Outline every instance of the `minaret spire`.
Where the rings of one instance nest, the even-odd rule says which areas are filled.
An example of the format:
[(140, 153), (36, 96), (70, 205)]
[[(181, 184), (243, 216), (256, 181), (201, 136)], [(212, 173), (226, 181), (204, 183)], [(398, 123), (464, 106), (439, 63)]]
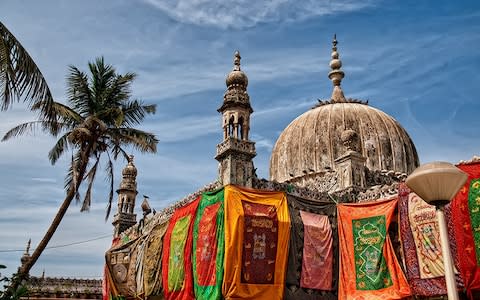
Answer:
[(339, 54), (337, 51), (337, 46), (338, 42), (336, 38), (336, 33), (334, 36), (332, 43), (332, 52), (331, 56), (332, 60), (330, 62), (331, 71), (328, 73), (328, 77), (331, 79), (334, 86), (331, 99), (335, 103), (342, 102), (346, 102), (346, 99), (341, 88), (341, 82), (345, 75), (341, 69), (342, 63), (339, 58)]
[(126, 166), (122, 171), (122, 178), (118, 191), (117, 189), (118, 199), (118, 203), (117, 210), (112, 223), (114, 227), (114, 238), (118, 237), (124, 231), (135, 224), (136, 224), (136, 215), (134, 212), (135, 202), (137, 193), (137, 184), (136, 182), (137, 170), (134, 164), (134, 158), (132, 154), (128, 158), (128, 162)]
[(223, 185), (234, 184), (251, 187), (254, 175), (253, 159), (256, 155), (254, 143), (249, 139), (250, 123), (250, 116), (253, 112), (247, 90), (248, 84), (248, 76), (241, 70), (240, 63), (241, 58), (239, 50), (234, 52), (233, 63), (233, 70), (226, 76), (226, 84), (227, 88), (222, 105), (218, 110), (222, 115), (222, 121), (223, 141), (217, 145), (217, 154), (215, 158), (219, 161), (219, 178)]
[(240, 53), (237, 49), (234, 54), (234, 66), (233, 70), (235, 71), (239, 71), (241, 70), (240, 66), (240, 62), (241, 58)]

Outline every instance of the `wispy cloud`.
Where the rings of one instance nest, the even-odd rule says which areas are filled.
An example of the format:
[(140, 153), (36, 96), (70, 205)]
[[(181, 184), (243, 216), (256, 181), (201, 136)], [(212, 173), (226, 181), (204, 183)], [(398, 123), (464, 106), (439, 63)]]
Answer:
[(251, 27), (259, 23), (282, 21), (297, 21), (306, 19), (312, 17), (359, 10), (373, 5), (373, 1), (367, 1), (343, 0), (339, 1), (319, 0), (298, 1), (292, 0), (259, 1), (251, 0), (241, 0), (233, 2), (227, 2), (220, 0), (211, 1), (209, 0), (183, 0), (177, 1), (155, 0), (144, 0), (148, 3), (164, 12), (172, 18), (180, 22), (198, 25), (209, 25), (224, 28), (230, 27), (237, 28)]

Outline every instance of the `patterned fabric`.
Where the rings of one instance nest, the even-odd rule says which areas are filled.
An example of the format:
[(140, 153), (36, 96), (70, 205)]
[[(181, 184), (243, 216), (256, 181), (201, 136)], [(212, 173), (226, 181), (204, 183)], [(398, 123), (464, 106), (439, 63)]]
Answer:
[(106, 252), (106, 262), (108, 273), (111, 278), (111, 281), (109, 286), (111, 290), (115, 290), (115, 296), (127, 296), (134, 295), (136, 291), (135, 270), (137, 247), (141, 239), (134, 239), (125, 244), (118, 244)]
[(146, 246), (143, 265), (143, 283), (144, 287), (145, 297), (152, 295), (158, 295), (160, 292), (162, 284), (161, 269), (161, 256), (162, 252), (163, 238), (167, 230), (168, 222), (164, 222), (155, 226), (151, 231), (146, 239)]
[(455, 197), (451, 204), (451, 214), (453, 221), (455, 233), (455, 238), (458, 249), (462, 249), (462, 253), (458, 257), (459, 266), (467, 293), (472, 300), (473, 298), (472, 292), (475, 290), (480, 290), (480, 235), (479, 237), (480, 228), (480, 163), (471, 163), (457, 166), (462, 170), (468, 174), (467, 182)]
[(244, 222), (243, 235), (244, 237), (242, 254), (241, 283), (271, 284), (274, 282), (275, 270), (275, 260), (277, 252), (278, 236), (278, 220), (275, 205), (266, 205), (254, 203), (248, 203), (244, 200), (242, 204), (244, 215)]
[(304, 211), (300, 211), (300, 215), (304, 225), (304, 243), (301, 278), (300, 287), (323, 290), (332, 290), (333, 241), (332, 231), (328, 216), (315, 214)]
[[(447, 293), (444, 275), (443, 257), (442, 256), (438, 224), (435, 207), (426, 203), (418, 196), (410, 191), (403, 182), (399, 187), (398, 193), (399, 197), (399, 209), (400, 231), (401, 238), (406, 267), (406, 274), (413, 294), (421, 296), (427, 296), (429, 297), (446, 294)], [(457, 274), (457, 284), (460, 288), (462, 284), (460, 276)], [(451, 242), (452, 255), (455, 257), (454, 246), (456, 244)], [(452, 219), (447, 217), (447, 220)]]
[(288, 212), (286, 196), (283, 192), (262, 191), (231, 186), (226, 186), (225, 191), (225, 252), (223, 292), (224, 297), (228, 299), (240, 298), (247, 299), (282, 299), (285, 283), (285, 271), (287, 262), (290, 220)]
[(339, 291), (339, 299), (400, 299), (410, 295), (410, 288), (395, 256), (391, 242), (387, 232), (397, 204), (397, 199), (384, 201), (368, 202), (356, 204), (341, 204), (337, 205), (338, 215), (338, 231), (340, 246), (340, 257), (341, 263), (340, 268)]
[(192, 240), (193, 222), (201, 196), (196, 199), (196, 200), (181, 208), (177, 209), (170, 220), (164, 239), (164, 244), (162, 260), (162, 282), (165, 299), (195, 299), (193, 289), (193, 280), (191, 256), (192, 248)]
[[(286, 278), (285, 299), (303, 299), (307, 300), (322, 299), (337, 299), (338, 271), (338, 242), (336, 226), (331, 226), (331, 224), (336, 224), (336, 207), (335, 203), (327, 202), (314, 201), (287, 194), (288, 205), (291, 221), (291, 231), (290, 235), (288, 263)], [(308, 218), (305, 227), (304, 222), (306, 214), (325, 222), (325, 216), (328, 216), (328, 225), (324, 224), (326, 228), (317, 223), (311, 224)], [(306, 288), (312, 284), (317, 284), (330, 281), (330, 287), (324, 290), (312, 288)], [(325, 266), (320, 273), (316, 273), (321, 264), (329, 261), (328, 257), (330, 252), (332, 257), (330, 266)], [(326, 233), (319, 236), (309, 234), (310, 231), (321, 231), (323, 227)], [(320, 240), (326, 238), (322, 243), (316, 243), (315, 240)], [(331, 237), (327, 239), (329, 230), (331, 230)]]
[(213, 300), (222, 298), (221, 289), (223, 277), (224, 243), (224, 209), (223, 205), (224, 193), (224, 189), (216, 191), (203, 193), (202, 198), (199, 204), (193, 230), (193, 266), (194, 270), (193, 274), (195, 295), (196, 299), (211, 299)]

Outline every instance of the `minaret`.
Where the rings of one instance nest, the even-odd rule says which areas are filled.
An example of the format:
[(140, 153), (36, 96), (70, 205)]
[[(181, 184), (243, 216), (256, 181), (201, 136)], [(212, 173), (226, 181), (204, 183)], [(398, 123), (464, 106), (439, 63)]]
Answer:
[[(361, 188), (366, 188), (366, 182), (365, 165), (366, 159), (359, 151), (359, 142), (360, 144), (358, 133), (350, 128), (345, 128), (340, 137), (344, 147), (344, 154), (336, 158), (334, 162), (338, 178), (338, 188), (339, 190), (352, 187)], [(341, 68), (342, 64), (337, 51), (337, 46), (338, 42), (335, 33), (333, 40), (331, 59), (330, 64), (331, 70), (328, 75), (333, 84), (333, 90), (331, 98), (331, 103), (334, 105), (338, 105), (349, 102), (345, 97), (341, 87), (341, 82), (345, 75)]]
[(116, 191), (118, 195), (118, 205), (117, 212), (114, 216), (114, 219), (112, 223), (114, 227), (114, 238), (118, 237), (121, 233), (132, 226), (136, 224), (136, 214), (134, 213), (135, 201), (137, 193), (137, 184), (136, 182), (137, 170), (133, 162), (133, 155), (129, 156), (129, 157), (127, 166), (123, 169), (122, 174), (122, 180), (120, 184), (119, 189)]
[(24, 253), (21, 258), (21, 267), (19, 267), (19, 271), (24, 268), (24, 266), (28, 263), (30, 259), (30, 255), (31, 239), (29, 239), (27, 243), (26, 249)]
[(248, 79), (245, 73), (240, 69), (240, 61), (241, 57), (239, 51), (236, 51), (234, 55), (234, 65), (233, 69), (227, 76), (226, 81), (227, 89), (224, 95), (224, 100), (222, 105), (218, 110), (222, 115), (223, 141), (217, 145), (217, 153), (215, 158), (219, 161), (219, 178), (223, 185), (234, 184), (248, 187), (252, 187), (252, 181), (254, 174), (253, 159), (256, 155), (255, 147), (255, 143), (249, 140), (250, 116), (253, 111), (251, 107), (247, 91)]

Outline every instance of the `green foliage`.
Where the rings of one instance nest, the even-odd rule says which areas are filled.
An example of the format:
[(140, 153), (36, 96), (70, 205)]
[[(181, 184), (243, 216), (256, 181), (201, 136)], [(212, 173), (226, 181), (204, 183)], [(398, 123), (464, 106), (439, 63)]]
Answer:
[[(101, 155), (106, 153), (107, 162), (105, 168), (110, 189), (107, 213), (108, 217), (113, 199), (113, 167), (112, 158), (116, 159), (120, 155), (128, 159), (127, 152), (124, 147), (129, 146), (141, 152), (156, 152), (157, 139), (154, 134), (133, 128), (142, 123), (146, 115), (155, 113), (155, 105), (144, 105), (141, 101), (131, 98), (130, 86), (136, 76), (134, 73), (118, 74), (113, 66), (105, 63), (102, 57), (88, 64), (89, 74), (85, 73), (74, 66), (70, 66), (67, 78), (67, 105), (53, 101), (49, 106), (52, 111), (48, 115), (55, 116), (54, 120), (42, 117), (38, 120), (18, 125), (11, 129), (3, 136), (2, 141), (41, 130), (57, 137), (57, 141), (48, 154), (51, 163), (55, 164), (61, 156), (72, 151), (71, 162), (65, 181), (65, 187), (67, 191), (73, 190), (78, 201), (80, 198), (79, 189), (83, 181), (87, 183), (81, 210), (87, 211), (91, 204), (93, 183), (100, 165)], [(33, 110), (41, 107), (45, 104), (41, 101), (33, 106)]]
[[(5, 277), (7, 276), (2, 277), (0, 273), (0, 283), (4, 283), (4, 290), (0, 292), (0, 300), (17, 300), (28, 295), (28, 290), (26, 286), (22, 283), (23, 279), (17, 274), (13, 274), (11, 278)], [(4, 269), (7, 267), (4, 265), (0, 265), (0, 269)], [(12, 286), (18, 286), (14, 290), (10, 288)]]

